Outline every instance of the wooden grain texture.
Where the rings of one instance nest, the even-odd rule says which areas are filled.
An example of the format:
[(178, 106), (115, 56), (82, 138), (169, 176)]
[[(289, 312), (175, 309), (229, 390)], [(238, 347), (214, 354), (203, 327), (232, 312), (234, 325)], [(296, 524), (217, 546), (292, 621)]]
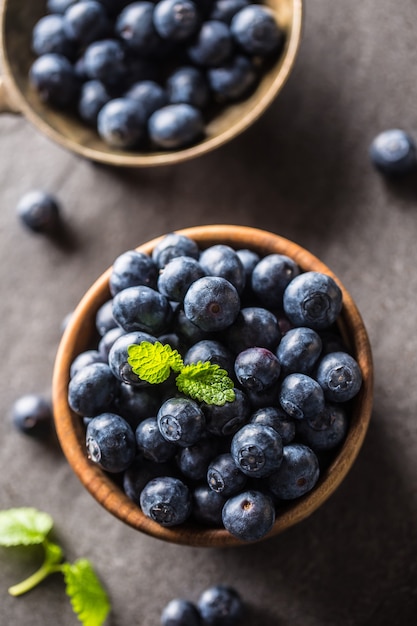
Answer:
[[(61, 340), (56, 358), (52, 384), (55, 425), (62, 449), (70, 465), (84, 486), (99, 503), (112, 514), (139, 531), (163, 540), (184, 545), (212, 547), (236, 546), (245, 544), (230, 535), (226, 530), (205, 528), (189, 523), (173, 528), (164, 528), (143, 515), (140, 509), (127, 497), (110, 476), (88, 460), (86, 456), (84, 427), (81, 418), (70, 410), (67, 399), (70, 367), (73, 360), (80, 352), (91, 347), (95, 334), (95, 318), (97, 310), (110, 296), (108, 284), (111, 268), (108, 268), (86, 293), (75, 310)], [(250, 227), (227, 225), (210, 225), (190, 228), (177, 231), (195, 239), (202, 248), (218, 243), (225, 243), (235, 248), (251, 248), (262, 255), (273, 253), (286, 254), (295, 260), (303, 271), (313, 270), (331, 275), (337, 282), (343, 292), (343, 306), (339, 323), (340, 329), (361, 369), (363, 377), (363, 382), (360, 392), (353, 402), (349, 431), (339, 454), (322, 474), (314, 490), (302, 498), (290, 503), (284, 510), (280, 510), (273, 528), (266, 538), (277, 534), (309, 516), (336, 490), (351, 468), (362, 445), (370, 421), (373, 397), (373, 369), (371, 349), (367, 333), (360, 314), (352, 298), (341, 282), (328, 267), (312, 254), (295, 243), (272, 233)], [(138, 250), (149, 254), (161, 237), (138, 246)]]
[(228, 106), (207, 124), (205, 138), (195, 145), (180, 150), (167, 152), (131, 152), (112, 149), (103, 142), (94, 130), (89, 128), (73, 115), (55, 110), (41, 102), (28, 80), (29, 69), (35, 58), (31, 51), (31, 34), (34, 24), (45, 12), (45, 0), (3, 0), (1, 19), (2, 28), (0, 49), (4, 75), (4, 86), (8, 94), (7, 102), (12, 103), (39, 130), (51, 139), (66, 148), (88, 159), (114, 166), (131, 167), (148, 167), (175, 163), (200, 156), (226, 143), (249, 127), (267, 108), (280, 92), (292, 70), (301, 40), (303, 16), (303, 0), (269, 0), (265, 2), (274, 12), (286, 38), (283, 52), (273, 65), (264, 75), (256, 91), (245, 100)]

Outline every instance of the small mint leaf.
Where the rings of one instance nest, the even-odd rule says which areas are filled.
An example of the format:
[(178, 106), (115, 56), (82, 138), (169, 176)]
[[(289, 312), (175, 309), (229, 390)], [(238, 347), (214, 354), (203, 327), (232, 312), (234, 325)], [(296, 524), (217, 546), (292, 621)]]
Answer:
[(159, 342), (152, 343), (144, 341), (139, 344), (133, 344), (128, 347), (128, 362), (137, 376), (143, 380), (153, 384), (162, 383), (168, 378), (172, 370), (176, 372), (182, 371), (183, 363), (181, 356), (178, 351), (173, 349), (167, 344), (163, 344)]
[(86, 559), (79, 559), (72, 564), (66, 563), (62, 566), (66, 587), (66, 592), (70, 599), (72, 607), (78, 618), (84, 626), (101, 626), (105, 621), (110, 610), (110, 604), (108, 596), (101, 584), (94, 571), (90, 562)]
[(39, 544), (43, 542), (53, 526), (53, 520), (51, 516), (34, 508), (28, 507), (21, 507), (0, 511), (0, 545), (7, 547), (22, 545), (30, 545)]
[(176, 379), (176, 384), (179, 391), (188, 395), (193, 399), (220, 406), (235, 399), (234, 385), (226, 371), (215, 364), (199, 361), (198, 363), (185, 365)]

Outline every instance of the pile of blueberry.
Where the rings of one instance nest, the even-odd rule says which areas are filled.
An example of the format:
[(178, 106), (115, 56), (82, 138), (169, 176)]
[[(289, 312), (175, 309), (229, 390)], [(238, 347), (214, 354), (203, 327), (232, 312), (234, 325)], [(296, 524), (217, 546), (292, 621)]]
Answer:
[[(171, 233), (162, 238), (150, 255), (133, 249), (121, 254), (115, 261), (109, 278), (110, 298), (96, 311), (97, 342), (75, 358), (71, 366), (68, 396), (70, 408), (85, 419), (86, 443), (88, 457), (106, 471), (120, 476), (126, 494), (153, 520), (167, 527), (193, 520), (203, 526), (224, 527), (234, 536), (246, 541), (256, 541), (270, 532), (280, 507), (312, 490), (328, 461), (339, 450), (349, 426), (350, 404), (362, 385), (361, 369), (344, 344), (336, 322), (342, 308), (342, 292), (333, 278), (323, 273), (302, 270), (290, 257), (280, 254), (259, 255), (252, 250), (217, 244), (201, 250), (195, 241), (179, 233)], [(234, 384), (234, 399), (221, 405), (201, 402), (179, 393), (171, 377), (156, 386), (140, 379), (128, 361), (128, 348), (144, 342), (168, 344), (180, 353), (185, 364), (211, 361), (226, 371)]]
[(126, 0), (47, 0), (48, 13), (35, 24), (32, 34), (32, 49), (37, 57), (30, 69), (30, 81), (43, 101), (55, 107), (71, 111), (97, 130), (102, 140), (112, 148), (128, 150), (175, 150), (195, 143), (203, 138), (207, 122), (224, 106), (247, 97), (256, 87), (264, 71), (281, 53), (284, 36), (272, 10), (265, 6), (246, 0), (143, 0), (133, 2)]
[(235, 588), (224, 584), (218, 584), (205, 589), (199, 596), (197, 603), (195, 603), (183, 598), (174, 598), (163, 609), (160, 620), (161, 626), (238, 626), (241, 622), (244, 611), (244, 606), (240, 595)]

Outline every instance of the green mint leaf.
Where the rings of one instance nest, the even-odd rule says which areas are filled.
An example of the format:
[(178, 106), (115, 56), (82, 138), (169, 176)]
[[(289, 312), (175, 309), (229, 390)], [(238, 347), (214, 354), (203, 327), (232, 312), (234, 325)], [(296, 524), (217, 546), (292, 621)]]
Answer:
[(24, 580), (8, 588), (9, 594), (13, 596), (19, 596), (31, 590), (42, 582), (48, 575), (62, 571), (62, 567), (61, 563), (63, 556), (63, 552), (60, 546), (45, 539), (43, 543), (44, 549), (45, 549), (44, 560), (40, 568), (30, 576)]
[(66, 563), (62, 566), (66, 587), (66, 592), (70, 599), (72, 607), (78, 618), (84, 626), (101, 626), (105, 621), (110, 609), (110, 604), (108, 596), (101, 584), (94, 571), (90, 562), (86, 559), (79, 559), (72, 564)]
[(30, 545), (39, 544), (43, 542), (53, 526), (53, 520), (51, 516), (34, 508), (25, 507), (13, 508), (8, 510), (0, 511), (0, 545), (7, 547), (22, 545)]
[(179, 391), (188, 395), (193, 399), (220, 406), (235, 399), (234, 385), (232, 380), (228, 376), (227, 372), (216, 364), (212, 364), (209, 362), (200, 362), (184, 366), (180, 373), (176, 379), (176, 384)]
[(159, 342), (153, 343), (145, 341), (138, 344), (133, 344), (128, 347), (128, 362), (137, 376), (143, 380), (153, 384), (162, 383), (168, 378), (172, 370), (176, 372), (180, 372), (183, 366), (183, 362), (181, 357), (177, 350), (172, 349), (168, 344), (163, 344)]

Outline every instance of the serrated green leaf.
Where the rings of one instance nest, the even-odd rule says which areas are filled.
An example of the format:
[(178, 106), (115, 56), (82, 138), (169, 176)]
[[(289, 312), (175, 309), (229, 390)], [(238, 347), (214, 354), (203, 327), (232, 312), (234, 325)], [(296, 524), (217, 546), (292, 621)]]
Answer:
[(0, 545), (8, 547), (22, 545), (30, 545), (39, 544), (43, 542), (53, 526), (53, 520), (51, 516), (34, 508), (28, 507), (21, 507), (0, 511)]
[(72, 564), (66, 563), (62, 568), (66, 585), (66, 592), (70, 599), (72, 607), (78, 618), (84, 626), (101, 626), (105, 621), (110, 609), (110, 604), (108, 596), (95, 573), (90, 562), (86, 559), (79, 559)]
[(169, 376), (172, 370), (179, 373), (183, 366), (183, 362), (180, 354), (169, 345), (158, 342), (152, 343), (145, 341), (138, 344), (133, 344), (128, 347), (128, 361), (133, 371), (139, 378), (152, 384), (158, 384), (164, 382)]
[(216, 364), (198, 361), (198, 363), (186, 365), (181, 371), (176, 380), (176, 384), (179, 391), (188, 395), (193, 399), (220, 406), (235, 399), (234, 385), (227, 372)]

